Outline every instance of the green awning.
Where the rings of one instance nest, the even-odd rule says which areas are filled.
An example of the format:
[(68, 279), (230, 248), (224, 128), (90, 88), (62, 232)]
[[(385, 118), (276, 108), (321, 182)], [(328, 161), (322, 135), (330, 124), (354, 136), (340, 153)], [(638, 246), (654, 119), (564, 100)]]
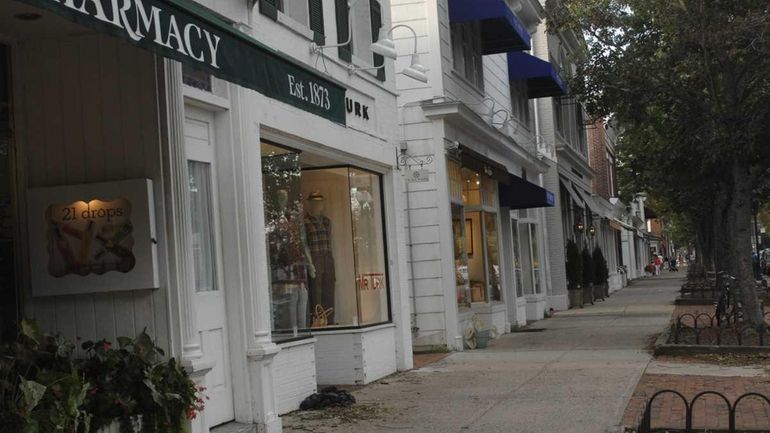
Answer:
[(162, 56), (174, 59), (270, 97), (341, 124), (345, 124), (345, 88), (329, 79), (282, 54), (268, 48), (236, 29), (217, 14), (189, 0), (45, 0), (18, 0), (50, 11), (86, 27), (115, 36)]

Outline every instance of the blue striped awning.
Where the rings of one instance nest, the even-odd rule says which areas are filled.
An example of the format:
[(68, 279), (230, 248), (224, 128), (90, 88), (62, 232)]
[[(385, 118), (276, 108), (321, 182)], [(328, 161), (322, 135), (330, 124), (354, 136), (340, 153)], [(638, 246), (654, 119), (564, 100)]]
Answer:
[(529, 54), (521, 52), (508, 52), (509, 81), (522, 80), (527, 80), (528, 96), (530, 99), (564, 95), (568, 92), (566, 84), (562, 79), (552, 64)]
[(491, 54), (531, 49), (531, 37), (525, 26), (516, 16), (504, 0), (449, 0), (449, 12), (450, 22), (455, 23), (480, 22), (482, 35), (483, 54)]

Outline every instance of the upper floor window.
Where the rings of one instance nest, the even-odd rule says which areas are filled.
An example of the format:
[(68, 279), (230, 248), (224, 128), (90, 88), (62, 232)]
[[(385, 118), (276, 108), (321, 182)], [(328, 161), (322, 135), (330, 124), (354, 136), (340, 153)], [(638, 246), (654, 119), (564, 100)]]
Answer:
[(479, 90), (483, 90), (484, 86), (483, 73), (482, 50), (481, 30), (479, 22), (470, 22), (466, 23), (451, 23), (451, 39), (453, 55), (453, 65), (454, 71), (461, 75)]
[[(321, 45), (325, 44), (325, 37), (323, 7), (323, 0), (258, 0), (260, 12), (264, 15), (274, 20), (278, 20), (279, 12), (301, 27), (309, 29), (313, 34), (313, 41)], [(280, 21), (289, 24), (281, 19)], [(294, 27), (294, 25), (289, 25), (289, 27)]]
[[(337, 42), (341, 43), (350, 40), (349, 44), (339, 47), (338, 51), (340, 59), (349, 62), (380, 67), (384, 64), (384, 58), (380, 55), (373, 53), (369, 46), (379, 38), (379, 31), (383, 24), (382, 8), (379, 0), (360, 0), (349, 9), (347, 0), (335, 0), (335, 15), (337, 26)], [(377, 79), (385, 81), (385, 68), (376, 69)]]
[(530, 131), (534, 129), (534, 125), (531, 101), (528, 96), (527, 91), (527, 84), (525, 80), (510, 81), (510, 87), (512, 111), (513, 116), (524, 126)]

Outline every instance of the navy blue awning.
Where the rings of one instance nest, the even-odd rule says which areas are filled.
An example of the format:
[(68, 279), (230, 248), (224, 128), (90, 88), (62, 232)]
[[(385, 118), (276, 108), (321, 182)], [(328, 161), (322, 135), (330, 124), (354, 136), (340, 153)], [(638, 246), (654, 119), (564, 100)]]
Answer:
[(562, 79), (552, 64), (529, 54), (520, 52), (508, 52), (509, 81), (522, 80), (527, 80), (528, 96), (530, 99), (563, 95), (567, 93), (567, 88), (566, 84)]
[(553, 207), (555, 204), (555, 198), (553, 193), (539, 186), (529, 182), (515, 175), (509, 175), (509, 184), (499, 183), (499, 192), (500, 206), (512, 209), (522, 209), (546, 207)]
[(449, 0), (449, 14), (451, 23), (462, 23), (479, 21), (481, 26), (483, 54), (491, 54), (531, 49), (531, 38), (529, 33), (504, 0)]

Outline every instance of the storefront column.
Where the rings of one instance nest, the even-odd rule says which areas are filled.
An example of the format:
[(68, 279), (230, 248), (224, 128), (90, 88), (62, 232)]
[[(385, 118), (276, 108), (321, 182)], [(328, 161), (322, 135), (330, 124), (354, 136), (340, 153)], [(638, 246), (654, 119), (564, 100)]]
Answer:
[(182, 349), (181, 360), (188, 365), (192, 365), (203, 356), (199, 333), (197, 329), (193, 283), (191, 279), (193, 273), (193, 266), (189, 193), (189, 182), (184, 133), (185, 116), (182, 89), (182, 71), (181, 64), (171, 59), (163, 59), (166, 102), (167, 136), (168, 141), (164, 158), (166, 166), (165, 185), (167, 204), (169, 239), (169, 256), (171, 305), (178, 308), (178, 330)]
[[(163, 157), (165, 175), (164, 180), (169, 246), (169, 288), (172, 311), (176, 310), (176, 317), (171, 317), (171, 330), (181, 344), (181, 361), (197, 386), (206, 387), (206, 375), (213, 366), (204, 363), (200, 337), (197, 327), (194, 284), (190, 277), (194, 274), (193, 265), (189, 192), (189, 181), (184, 132), (185, 116), (184, 109), (182, 69), (181, 64), (171, 59), (164, 59), (162, 64), (165, 90), (166, 125), (167, 143)], [(205, 412), (195, 420), (191, 421), (189, 427), (192, 432), (206, 432)]]
[(281, 348), (272, 341), (271, 331), (272, 317), (266, 240), (260, 146), (260, 130), (258, 104), (262, 101), (253, 91), (232, 85), (232, 106), (237, 108), (233, 128), (243, 134), (234, 141), (233, 167), (235, 179), (242, 179), (243, 183), (237, 186), (242, 191), (238, 194), (243, 200), (237, 211), (242, 224), (239, 228), (244, 243), (242, 252), (244, 320), (247, 336), (246, 355), (250, 397), (251, 416), (260, 433), (281, 433), (283, 424), (277, 414), (277, 408), (273, 360)]

